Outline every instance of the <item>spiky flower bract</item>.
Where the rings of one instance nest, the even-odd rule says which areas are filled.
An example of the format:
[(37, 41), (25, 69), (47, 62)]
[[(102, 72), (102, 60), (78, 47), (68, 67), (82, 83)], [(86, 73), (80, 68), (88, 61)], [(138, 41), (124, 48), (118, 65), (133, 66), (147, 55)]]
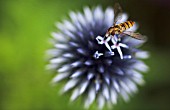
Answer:
[[(122, 37), (120, 41), (112, 41), (118, 43), (113, 45), (109, 39), (105, 45), (100, 44), (96, 39), (97, 36), (104, 36), (108, 28), (113, 25), (114, 14), (114, 10), (108, 7), (105, 11), (99, 6), (91, 10), (89, 7), (85, 7), (83, 14), (79, 12), (78, 13), (70, 12), (70, 16), (71, 20), (65, 20), (61, 23), (57, 23), (56, 25), (59, 30), (58, 32), (52, 32), (53, 39), (51, 40), (53, 43), (53, 49), (48, 50), (48, 54), (52, 57), (48, 66), (46, 66), (50, 69), (56, 70), (56, 75), (52, 81), (53, 83), (57, 83), (62, 80), (67, 84), (62, 88), (62, 92), (72, 91), (72, 94), (70, 100), (74, 100), (80, 95), (85, 98), (85, 108), (89, 108), (89, 107), (95, 100), (97, 103), (99, 108), (102, 109), (104, 106), (106, 104), (111, 106), (117, 103), (117, 101), (121, 96), (125, 101), (129, 101), (129, 96), (137, 91), (137, 85), (141, 85), (144, 83), (143, 76), (140, 72), (146, 72), (148, 68), (140, 59), (147, 58), (148, 56), (148, 52), (137, 49), (139, 47), (144, 43), (144, 41), (131, 38), (129, 36), (125, 37)], [(128, 17), (127, 14), (123, 14), (122, 18), (120, 22), (126, 21)], [(134, 26), (128, 30), (134, 31), (138, 28)], [(109, 50), (113, 51), (112, 55)]]

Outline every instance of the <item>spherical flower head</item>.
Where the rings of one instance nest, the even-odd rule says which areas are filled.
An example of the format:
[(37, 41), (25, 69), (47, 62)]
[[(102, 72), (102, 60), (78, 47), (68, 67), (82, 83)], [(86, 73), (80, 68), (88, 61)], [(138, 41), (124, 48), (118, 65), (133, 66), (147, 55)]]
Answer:
[[(126, 101), (128, 101), (130, 95), (137, 92), (137, 85), (141, 85), (144, 83), (143, 76), (140, 72), (146, 72), (149, 68), (139, 59), (143, 59), (148, 57), (148, 52), (136, 49), (141, 46), (145, 41), (136, 39), (126, 36), (121, 38), (113, 37), (113, 40), (110, 36), (105, 40), (103, 40), (105, 34), (108, 28), (113, 25), (114, 17), (114, 10), (108, 7), (105, 11), (99, 6), (91, 10), (89, 7), (85, 7), (83, 13), (70, 12), (70, 16), (71, 20), (65, 20), (61, 23), (57, 23), (56, 25), (60, 32), (52, 32), (53, 39), (51, 40), (53, 44), (53, 49), (48, 50), (48, 53), (51, 57), (50, 62), (47, 68), (57, 71), (56, 75), (52, 81), (53, 83), (57, 83), (63, 80), (66, 83), (62, 90), (63, 93), (70, 91), (73, 92), (70, 99), (71, 101), (75, 100), (80, 96), (85, 99), (85, 108), (89, 108), (89, 107), (93, 102), (97, 102), (98, 108), (102, 109), (106, 103), (110, 107), (118, 102), (116, 101), (121, 97)], [(128, 18), (127, 14), (124, 13), (121, 20), (117, 23), (125, 22)], [(135, 31), (137, 28), (136, 24), (128, 31)]]

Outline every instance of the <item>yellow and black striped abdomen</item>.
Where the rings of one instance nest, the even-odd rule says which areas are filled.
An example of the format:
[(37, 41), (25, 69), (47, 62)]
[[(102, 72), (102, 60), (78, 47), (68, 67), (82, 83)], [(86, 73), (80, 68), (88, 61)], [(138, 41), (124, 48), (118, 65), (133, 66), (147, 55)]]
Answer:
[(113, 26), (108, 29), (105, 36), (107, 37), (111, 35), (115, 36), (113, 35), (118, 34), (119, 34), (123, 32), (133, 26), (135, 22), (131, 21), (126, 21), (126, 22), (118, 24)]
[(131, 21), (126, 21), (126, 22), (119, 24), (118, 23), (119, 30), (120, 28), (120, 32), (122, 32), (130, 28), (134, 25), (135, 22)]

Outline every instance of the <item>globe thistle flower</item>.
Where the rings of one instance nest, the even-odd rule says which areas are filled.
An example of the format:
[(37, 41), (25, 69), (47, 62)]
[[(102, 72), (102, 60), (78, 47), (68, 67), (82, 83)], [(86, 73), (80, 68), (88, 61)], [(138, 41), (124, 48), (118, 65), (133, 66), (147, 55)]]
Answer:
[[(99, 6), (91, 10), (89, 7), (85, 7), (83, 13), (77, 12), (70, 12), (70, 16), (71, 20), (65, 20), (61, 23), (57, 23), (56, 25), (60, 32), (52, 32), (53, 39), (51, 40), (53, 44), (54, 48), (47, 51), (51, 58), (47, 67), (49, 69), (56, 70), (56, 75), (52, 81), (53, 83), (57, 83), (63, 80), (67, 83), (65, 85), (62, 89), (63, 94), (64, 93), (69, 91), (73, 92), (70, 98), (71, 101), (76, 100), (79, 96), (84, 97), (85, 101), (84, 108), (88, 108), (95, 100), (97, 103), (99, 108), (102, 109), (105, 104), (111, 106), (117, 103), (117, 100), (122, 97), (125, 101), (129, 101), (129, 96), (137, 92), (137, 85), (141, 85), (144, 83), (143, 76), (140, 72), (146, 72), (148, 68), (140, 59), (148, 58), (148, 52), (137, 49), (146, 41), (138, 40), (134, 39), (127, 36), (120, 39), (116, 39), (116, 37), (113, 39), (109, 38), (104, 41), (102, 39), (106, 32), (108, 28), (112, 26), (114, 19), (114, 10), (108, 7), (105, 11)], [(123, 22), (127, 20), (128, 16), (124, 13), (120, 22)], [(137, 27), (138, 26), (134, 26), (128, 30), (136, 31)]]

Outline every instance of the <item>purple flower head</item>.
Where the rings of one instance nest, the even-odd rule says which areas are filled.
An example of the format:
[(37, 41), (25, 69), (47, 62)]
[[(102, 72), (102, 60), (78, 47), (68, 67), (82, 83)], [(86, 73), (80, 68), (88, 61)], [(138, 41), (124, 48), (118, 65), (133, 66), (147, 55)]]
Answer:
[[(143, 76), (140, 72), (146, 72), (149, 68), (139, 59), (143, 59), (148, 57), (148, 52), (138, 49), (145, 41), (135, 39), (128, 36), (123, 37), (120, 39), (112, 38), (107, 38), (106, 41), (103, 41), (104, 36), (108, 28), (113, 25), (114, 14), (114, 10), (111, 8), (107, 8), (104, 10), (99, 6), (91, 10), (89, 7), (85, 7), (83, 13), (70, 12), (70, 16), (71, 20), (65, 20), (61, 23), (57, 23), (56, 25), (59, 30), (58, 32), (52, 32), (53, 40), (52, 38), (53, 45), (53, 49), (48, 50), (48, 54), (52, 57), (49, 62), (48, 69), (56, 70), (56, 75), (52, 81), (53, 83), (57, 83), (63, 80), (66, 84), (62, 89), (63, 94), (64, 93), (69, 91), (73, 92), (69, 100), (76, 100), (80, 96), (85, 98), (85, 108), (89, 108), (89, 107), (93, 102), (97, 102), (99, 108), (102, 109), (106, 103), (109, 106), (116, 104), (118, 99), (121, 97), (126, 101), (128, 101), (130, 95), (137, 92), (137, 85), (141, 85), (144, 83)], [(122, 19), (117, 23), (125, 22), (128, 18), (127, 14), (123, 14)], [(138, 27), (135, 25), (128, 30), (135, 31)]]

